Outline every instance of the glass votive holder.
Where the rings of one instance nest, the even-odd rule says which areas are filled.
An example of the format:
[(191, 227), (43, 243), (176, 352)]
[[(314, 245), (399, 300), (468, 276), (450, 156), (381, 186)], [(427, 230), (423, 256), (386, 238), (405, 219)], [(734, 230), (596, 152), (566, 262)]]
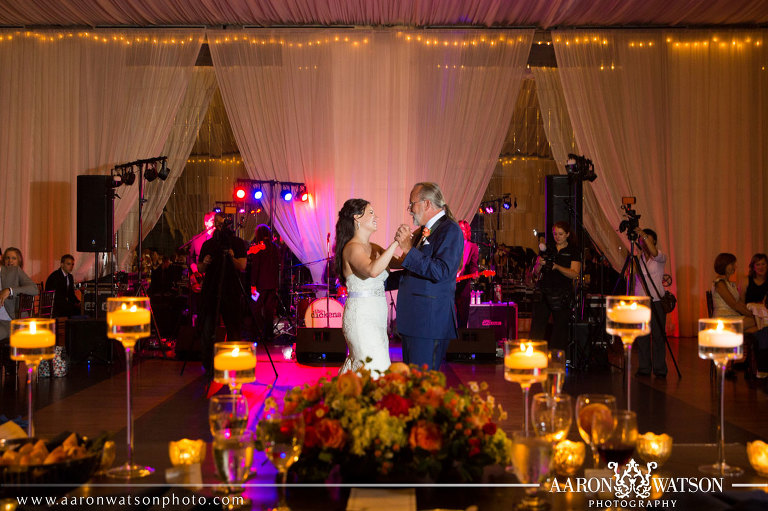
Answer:
[(585, 457), (585, 444), (581, 442), (574, 442), (567, 440), (562, 440), (554, 446), (552, 461), (552, 468), (557, 475), (566, 476), (572, 476), (576, 474), (583, 465)]
[(753, 442), (748, 442), (746, 448), (749, 462), (755, 471), (762, 477), (768, 478), (768, 444), (758, 440)]
[(657, 435), (651, 432), (648, 432), (637, 437), (636, 451), (639, 457), (646, 462), (655, 462), (659, 469), (668, 460), (672, 452), (673, 438), (666, 434)]
[(182, 439), (181, 440), (169, 442), (169, 454), (170, 460), (173, 466), (177, 466), (199, 464), (205, 459), (205, 442), (200, 439), (196, 440)]

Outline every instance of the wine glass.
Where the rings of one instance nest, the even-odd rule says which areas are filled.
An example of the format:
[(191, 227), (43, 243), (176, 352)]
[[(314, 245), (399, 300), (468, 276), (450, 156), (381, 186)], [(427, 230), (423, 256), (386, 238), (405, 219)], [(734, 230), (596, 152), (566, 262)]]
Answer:
[[(512, 463), (515, 474), (520, 482), (524, 484), (534, 484), (539, 483), (546, 477), (549, 472), (552, 458), (553, 444), (548, 440), (534, 436), (524, 432), (514, 432), (512, 436)], [(541, 497), (541, 486), (525, 487), (525, 495), (517, 509), (542, 509), (548, 507), (548, 503)]]
[(254, 452), (254, 446), (253, 431), (243, 431), (236, 435), (227, 436), (215, 433), (212, 447), (217, 476), (226, 483), (222, 488), (225, 493), (241, 493), (243, 489), (242, 484), (249, 478)]
[(620, 336), (625, 352), (625, 362), (626, 396), (627, 410), (631, 409), (630, 391), (631, 375), (631, 347), (637, 337), (650, 333), (651, 309), (651, 302), (650, 297), (638, 296), (606, 296), (606, 332), (610, 335)]
[(149, 336), (151, 319), (150, 308), (150, 300), (146, 297), (119, 297), (107, 299), (107, 315), (108, 337), (120, 341), (125, 349), (126, 367), (127, 423), (127, 450), (128, 458), (125, 464), (107, 471), (107, 475), (117, 478), (137, 478), (147, 476), (154, 472), (154, 468), (133, 463), (133, 448), (134, 442), (131, 385), (131, 373), (133, 353), (137, 341), (141, 338)]
[(232, 394), (239, 394), (242, 384), (255, 381), (256, 355), (254, 343), (242, 341), (235, 342), (219, 342), (214, 345), (214, 381), (224, 385), (228, 385)]
[(572, 405), (571, 396), (565, 394), (561, 394), (553, 396), (546, 393), (534, 394), (531, 409), (531, 414), (534, 433), (539, 437), (546, 439), (554, 444), (566, 438), (570, 429), (572, 422)]
[(245, 431), (248, 423), (249, 409), (246, 398), (242, 394), (214, 395), (209, 402), (209, 423), (211, 434), (215, 437), (233, 438), (241, 436)]
[(55, 333), (55, 319), (29, 318), (12, 320), (10, 324), (10, 339), (11, 359), (15, 361), (24, 361), (27, 369), (28, 419), (27, 434), (31, 439), (35, 434), (33, 422), (33, 394), (32, 387), (34, 379), (33, 377), (41, 361), (54, 359)]
[(564, 350), (548, 350), (547, 354), (548, 360), (546, 390), (549, 394), (553, 396), (561, 394), (565, 376), (566, 360)]
[(277, 469), (281, 480), (279, 496), (279, 503), (275, 511), (291, 511), (286, 502), (286, 486), (288, 468), (299, 459), (304, 441), (305, 426), (302, 414), (286, 415), (276, 412), (272, 412), (259, 422), (257, 432), (267, 456)]
[(532, 384), (538, 382), (542, 383), (546, 380), (548, 361), (546, 351), (547, 345), (546, 341), (531, 341), (524, 339), (517, 340), (505, 340), (504, 376), (507, 381), (516, 382), (521, 386), (524, 396), (524, 430), (527, 435), (529, 428), (529, 391)]
[(598, 416), (602, 424), (613, 426), (613, 417), (616, 411), (616, 400), (614, 396), (605, 394), (582, 394), (577, 397), (575, 410), (578, 429), (581, 437), (590, 447), (593, 458), (594, 466), (597, 467), (599, 463), (599, 455), (597, 452), (597, 447), (593, 441), (592, 429), (594, 422), (593, 415)]
[(725, 437), (724, 432), (724, 388), (726, 368), (729, 360), (741, 358), (743, 351), (743, 323), (741, 318), (713, 318), (711, 319), (699, 319), (699, 331), (698, 335), (699, 357), (705, 359), (710, 359), (714, 362), (718, 369), (720, 381), (719, 390), (719, 423), (717, 428), (719, 440), (718, 447), (718, 462), (712, 465), (703, 465), (699, 467), (700, 471), (709, 474), (725, 476), (738, 476), (744, 472), (741, 468), (728, 465), (725, 461), (724, 454)]
[(611, 463), (621, 466), (629, 462), (635, 450), (638, 436), (636, 413), (628, 410), (621, 410), (614, 413), (613, 421), (604, 421), (599, 414), (592, 414), (592, 431), (593, 442), (596, 446), (600, 459), (612, 469)]

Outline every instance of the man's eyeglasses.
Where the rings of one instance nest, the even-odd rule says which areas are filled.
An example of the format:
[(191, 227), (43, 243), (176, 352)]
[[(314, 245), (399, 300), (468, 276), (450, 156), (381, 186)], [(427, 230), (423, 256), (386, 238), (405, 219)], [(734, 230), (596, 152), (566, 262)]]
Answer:
[(408, 203), (407, 210), (411, 210), (414, 205), (420, 202), (426, 201), (424, 200), (426, 199), (421, 199), (416, 201), (410, 202)]

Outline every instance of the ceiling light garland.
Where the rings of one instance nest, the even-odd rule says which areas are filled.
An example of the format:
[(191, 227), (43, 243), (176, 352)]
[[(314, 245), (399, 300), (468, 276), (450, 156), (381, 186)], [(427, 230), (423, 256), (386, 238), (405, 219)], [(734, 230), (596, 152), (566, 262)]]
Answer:
[[(338, 35), (330, 37), (318, 38), (316, 36), (298, 41), (299, 34), (295, 40), (289, 40), (283, 37), (277, 37), (262, 38), (250, 35), (231, 35), (233, 36), (216, 37), (210, 42), (217, 44), (240, 43), (266, 45), (276, 45), (300, 48), (310, 48), (342, 43), (351, 45), (356, 47), (369, 44), (371, 38), (367, 36), (358, 36)], [(469, 40), (465, 40), (462, 36), (454, 37), (450, 39), (435, 37), (431, 34), (427, 35), (408, 32), (397, 32), (396, 36), (406, 42), (414, 44), (421, 44), (425, 46), (438, 48), (487, 46), (492, 47), (500, 46), (504, 44), (511, 45), (524, 42), (525, 37), (519, 36), (508, 37), (503, 35), (495, 36), (474, 36)]]
[[(159, 44), (166, 45), (183, 45), (196, 42), (196, 38), (193, 36), (161, 37), (145, 35), (119, 35), (112, 33), (102, 33), (86, 31), (75, 32), (71, 31), (24, 31), (18, 30), (12, 33), (0, 31), (0, 42), (5, 42), (12, 41), (16, 38), (24, 38), (35, 39), (40, 42), (48, 43), (69, 40), (76, 38), (102, 43), (116, 43), (128, 46), (134, 44), (146, 43), (155, 45)], [(201, 36), (197, 38), (197, 42), (202, 42), (205, 38)]]

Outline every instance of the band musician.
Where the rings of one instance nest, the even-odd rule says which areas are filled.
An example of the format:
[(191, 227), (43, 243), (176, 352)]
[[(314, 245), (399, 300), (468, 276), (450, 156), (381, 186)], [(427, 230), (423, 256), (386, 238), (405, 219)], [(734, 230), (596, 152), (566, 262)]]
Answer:
[(462, 220), (458, 222), (464, 237), (464, 243), (462, 265), (457, 274), (457, 281), (455, 295), (455, 302), (457, 313), (458, 328), (466, 328), (468, 323), (472, 284), (476, 278), (471, 278), (461, 279), (462, 276), (477, 274), (478, 270), (479, 249), (478, 245), (470, 241), (471, 235), (471, 228), (469, 222)]

